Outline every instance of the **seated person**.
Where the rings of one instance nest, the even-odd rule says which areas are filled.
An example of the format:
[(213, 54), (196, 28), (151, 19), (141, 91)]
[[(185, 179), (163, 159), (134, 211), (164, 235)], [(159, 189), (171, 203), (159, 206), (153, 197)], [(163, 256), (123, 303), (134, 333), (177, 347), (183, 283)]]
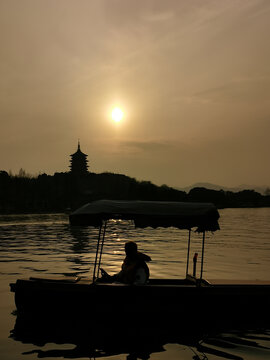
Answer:
[(126, 256), (122, 265), (122, 270), (117, 274), (110, 276), (107, 272), (102, 269), (101, 270), (102, 277), (102, 281), (106, 281), (111, 282), (116, 281), (128, 284), (145, 284), (149, 277), (149, 269), (146, 263), (152, 260), (149, 256), (142, 253), (137, 250), (137, 245), (134, 241), (130, 241), (125, 244), (125, 250)]

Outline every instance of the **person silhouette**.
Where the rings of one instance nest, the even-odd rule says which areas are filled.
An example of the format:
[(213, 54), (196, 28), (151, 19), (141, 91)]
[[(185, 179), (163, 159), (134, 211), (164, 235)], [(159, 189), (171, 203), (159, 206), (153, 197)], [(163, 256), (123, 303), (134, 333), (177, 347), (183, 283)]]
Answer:
[(125, 244), (125, 250), (126, 256), (123, 262), (120, 272), (112, 276), (108, 274), (105, 270), (101, 268), (102, 280), (105, 281), (111, 282), (115, 281), (128, 284), (144, 284), (148, 281), (150, 273), (148, 265), (145, 263), (151, 261), (151, 257), (145, 254), (138, 251), (137, 245), (134, 241), (130, 241)]

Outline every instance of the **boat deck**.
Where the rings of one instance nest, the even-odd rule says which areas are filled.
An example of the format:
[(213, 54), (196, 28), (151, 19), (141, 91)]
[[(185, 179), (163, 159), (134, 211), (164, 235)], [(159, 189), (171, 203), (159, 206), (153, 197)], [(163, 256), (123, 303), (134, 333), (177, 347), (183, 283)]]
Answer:
[[(270, 286), (270, 280), (262, 280), (252, 279), (248, 280), (234, 279), (207, 279), (207, 281), (203, 280), (204, 282), (204, 286), (208, 286), (207, 285), (216, 287), (221, 286)], [(187, 279), (156, 279), (158, 278), (149, 279), (148, 285), (162, 285), (173, 286), (177, 285), (186, 286), (194, 286), (199, 279), (197, 279), (190, 277)], [(57, 282), (75, 284), (75, 283), (87, 285), (92, 283), (91, 279), (82, 278), (78, 277), (77, 278), (73, 277), (69, 278), (59, 276), (59, 277), (44, 278), (36, 277), (30, 277), (29, 280), (41, 282)], [(111, 283), (115, 286), (125, 286), (125, 284), (114, 282), (116, 283)], [(97, 282), (97, 284), (101, 284), (105, 282)]]
[(231, 286), (239, 286), (243, 285), (248, 286), (252, 286), (256, 285), (261, 286), (270, 286), (270, 280), (261, 280), (253, 279), (249, 280), (233, 279), (208, 279), (208, 281), (211, 285), (216, 286), (222, 286), (226, 285)]

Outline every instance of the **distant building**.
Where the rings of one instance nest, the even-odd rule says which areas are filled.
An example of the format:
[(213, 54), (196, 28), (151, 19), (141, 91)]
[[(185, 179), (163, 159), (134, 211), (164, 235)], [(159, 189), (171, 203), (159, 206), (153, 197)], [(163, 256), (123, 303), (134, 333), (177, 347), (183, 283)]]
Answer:
[(71, 156), (70, 165), (70, 172), (76, 175), (83, 175), (88, 173), (88, 163), (87, 156), (89, 155), (84, 154), (80, 149), (80, 143), (78, 140), (78, 148), (76, 152), (73, 154), (69, 156)]

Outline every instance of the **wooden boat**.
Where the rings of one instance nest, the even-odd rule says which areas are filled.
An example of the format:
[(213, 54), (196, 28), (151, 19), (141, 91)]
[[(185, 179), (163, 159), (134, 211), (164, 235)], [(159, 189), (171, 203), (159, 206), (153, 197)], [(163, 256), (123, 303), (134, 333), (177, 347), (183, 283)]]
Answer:
[[(212, 323), (216, 325), (221, 322), (236, 323), (252, 322), (261, 323), (269, 323), (270, 282), (232, 281), (218, 280), (210, 281), (203, 278), (204, 251), (206, 232), (214, 232), (219, 229), (219, 213), (213, 204), (201, 203), (166, 202), (144, 201), (124, 201), (100, 200), (85, 205), (70, 215), (70, 226), (92, 226), (99, 227), (99, 234), (92, 280), (76, 278), (72, 279), (38, 278), (18, 279), (16, 283), (10, 284), (11, 291), (15, 292), (15, 301), (19, 315), (29, 313), (67, 317), (74, 316), (73, 320), (85, 318), (102, 323), (107, 320), (119, 322), (128, 320), (138, 324), (146, 319), (152, 324), (166, 323), (185, 324)], [(118, 219), (133, 220), (136, 227), (142, 228), (174, 227), (188, 230), (186, 276), (181, 279), (149, 279), (146, 284), (127, 284), (116, 282), (100, 282), (100, 269), (107, 224), (109, 219)], [(191, 233), (192, 229), (202, 234), (202, 246), (200, 275), (197, 277), (189, 273)]]

